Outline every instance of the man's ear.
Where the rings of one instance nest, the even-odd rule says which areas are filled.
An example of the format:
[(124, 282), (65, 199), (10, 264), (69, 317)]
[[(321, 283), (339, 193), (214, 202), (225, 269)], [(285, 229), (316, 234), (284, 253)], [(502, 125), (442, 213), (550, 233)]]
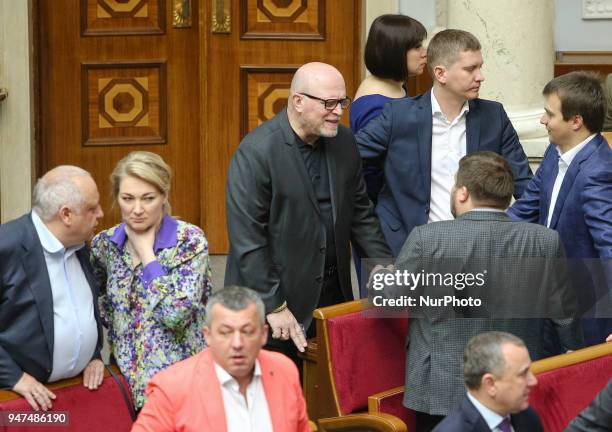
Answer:
[(494, 375), (490, 373), (486, 373), (482, 376), (481, 381), (481, 388), (484, 389), (489, 396), (494, 397), (496, 396), (498, 390), (495, 384), (496, 380)]
[(435, 80), (436, 80), (442, 84), (445, 84), (447, 79), (446, 76), (446, 69), (444, 65), (436, 65), (433, 69), (433, 73)]
[(294, 110), (301, 113), (303, 111), (304, 97), (298, 93), (294, 93), (291, 98), (293, 105)]
[(269, 328), (268, 324), (264, 324), (262, 330), (262, 335), (263, 333), (262, 340), (262, 346), (264, 346), (267, 342), (268, 340)]
[(209, 342), (210, 333), (210, 329), (209, 327), (205, 325), (203, 328), (203, 333), (207, 346), (210, 345)]
[(66, 225), (70, 225), (72, 224), (73, 212), (68, 206), (64, 205), (65, 206), (62, 206), (58, 212), (61, 221)]
[(582, 116), (578, 114), (575, 114), (570, 120), (570, 125), (571, 123), (572, 130), (577, 131), (581, 129), (584, 125), (584, 120)]
[(456, 196), (460, 203), (465, 203), (469, 199), (470, 195), (469, 191), (466, 186), (461, 186), (456, 188)]

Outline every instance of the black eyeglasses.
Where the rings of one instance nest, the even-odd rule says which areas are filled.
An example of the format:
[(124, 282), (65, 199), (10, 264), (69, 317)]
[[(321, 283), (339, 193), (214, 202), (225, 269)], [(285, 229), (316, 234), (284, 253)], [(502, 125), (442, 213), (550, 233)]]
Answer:
[(299, 93), (302, 95), (312, 99), (320, 101), (324, 106), (325, 109), (330, 111), (335, 109), (338, 104), (340, 104), (341, 108), (344, 109), (348, 108), (352, 100), (348, 97), (341, 99), (324, 99), (317, 97), (304, 93)]

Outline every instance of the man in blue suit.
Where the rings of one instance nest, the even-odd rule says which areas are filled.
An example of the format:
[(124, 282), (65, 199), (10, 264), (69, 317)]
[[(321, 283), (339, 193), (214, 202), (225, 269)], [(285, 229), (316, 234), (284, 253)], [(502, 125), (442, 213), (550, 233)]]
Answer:
[(99, 354), (102, 347), (102, 332), (97, 301), (100, 285), (93, 275), (87, 244), (103, 214), (99, 202), (99, 195), (96, 184), (88, 172), (75, 166), (58, 166), (46, 173), (34, 187), (32, 212), (0, 226), (0, 389), (11, 389), (25, 398), (34, 410), (49, 410), (56, 396), (44, 384), (79, 375), (83, 371), (83, 385), (92, 390), (97, 389), (103, 381), (104, 365)]
[(524, 194), (507, 212), (515, 219), (542, 224), (559, 232), (570, 262), (570, 271), (581, 311), (588, 317), (581, 322), (586, 344), (602, 343), (612, 331), (610, 296), (612, 288), (612, 270), (611, 266), (612, 250), (612, 152), (607, 142), (600, 133), (604, 122), (606, 100), (599, 77), (587, 72), (573, 72), (553, 79), (542, 90), (546, 100), (545, 112), (540, 121), (547, 128), (551, 144), (547, 149), (542, 162), (535, 176), (529, 183)]
[(464, 367), (464, 380), (468, 390), (466, 396), (459, 407), (452, 412), (434, 428), (433, 432), (539, 432), (544, 430), (537, 414), (529, 405), (528, 397), (530, 391), (537, 383), (537, 379), (530, 370), (531, 362), (527, 349), (521, 339), (509, 333), (492, 331), (479, 334), (471, 339), (466, 346), (463, 357)]
[[(355, 136), (364, 165), (384, 172), (384, 184), (380, 191), (368, 191), (378, 196), (376, 210), (384, 234), (393, 256), (397, 256), (408, 235), (414, 227), (435, 221), (453, 219), (450, 209), (450, 194), (459, 160), (467, 154), (479, 151), (492, 151), (505, 157), (510, 164), (515, 178), (515, 197), (520, 197), (531, 175), (526, 156), (505, 111), (500, 103), (477, 98), (484, 78), (481, 72), (483, 62), (480, 43), (472, 34), (459, 30), (444, 30), (433, 37), (428, 47), (428, 67), (434, 82), (432, 90), (418, 97), (395, 100), (386, 105), (380, 116), (373, 120)], [(372, 184), (366, 176), (366, 184)]]

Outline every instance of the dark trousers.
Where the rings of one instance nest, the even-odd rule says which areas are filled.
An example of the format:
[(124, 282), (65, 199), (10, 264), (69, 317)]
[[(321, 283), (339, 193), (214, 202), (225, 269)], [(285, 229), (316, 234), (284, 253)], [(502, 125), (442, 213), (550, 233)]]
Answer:
[(423, 412), (415, 411), (416, 415), (416, 432), (431, 432), (437, 425), (439, 423), (444, 419), (444, 416), (428, 414)]

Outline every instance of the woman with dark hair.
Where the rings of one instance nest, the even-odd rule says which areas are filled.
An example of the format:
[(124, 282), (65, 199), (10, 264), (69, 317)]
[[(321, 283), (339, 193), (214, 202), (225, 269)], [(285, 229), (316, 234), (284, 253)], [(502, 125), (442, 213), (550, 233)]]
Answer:
[(364, 58), (366, 67), (372, 75), (368, 76), (359, 86), (352, 105), (350, 115), (350, 121), (351, 129), (356, 132), (381, 112), (384, 105), (392, 99), (406, 97), (404, 85), (408, 77), (419, 75), (423, 72), (426, 65), (426, 50), (423, 46), (423, 42), (427, 36), (427, 32), (422, 24), (413, 18), (404, 15), (388, 14), (377, 17), (372, 23), (366, 44)]
[[(423, 46), (423, 42), (427, 36), (426, 30), (420, 22), (408, 16), (396, 14), (386, 14), (378, 17), (372, 22), (366, 43), (364, 56), (365, 64), (371, 75), (364, 79), (357, 90), (350, 112), (350, 123), (351, 129), (354, 134), (371, 120), (379, 115), (387, 102), (407, 95), (404, 85), (408, 77), (422, 74), (426, 65), (426, 50)], [(376, 203), (378, 194), (383, 186), (383, 173), (376, 168), (364, 164), (363, 173), (368, 195), (372, 202)], [(360, 259), (353, 248), (353, 253), (360, 287), (361, 297), (365, 296), (365, 290), (360, 277)]]
[[(393, 99), (405, 97), (406, 93), (404, 85), (408, 77), (422, 74), (426, 65), (426, 50), (423, 46), (423, 42), (427, 36), (424, 26), (418, 21), (408, 16), (395, 14), (386, 14), (378, 17), (372, 22), (365, 48), (364, 58), (366, 67), (371, 74), (362, 81), (356, 93), (350, 112), (350, 122), (351, 130), (355, 133), (364, 126), (372, 119), (379, 115), (386, 103)], [(368, 183), (368, 193), (372, 201), (376, 203), (376, 197), (382, 185), (371, 189)]]

